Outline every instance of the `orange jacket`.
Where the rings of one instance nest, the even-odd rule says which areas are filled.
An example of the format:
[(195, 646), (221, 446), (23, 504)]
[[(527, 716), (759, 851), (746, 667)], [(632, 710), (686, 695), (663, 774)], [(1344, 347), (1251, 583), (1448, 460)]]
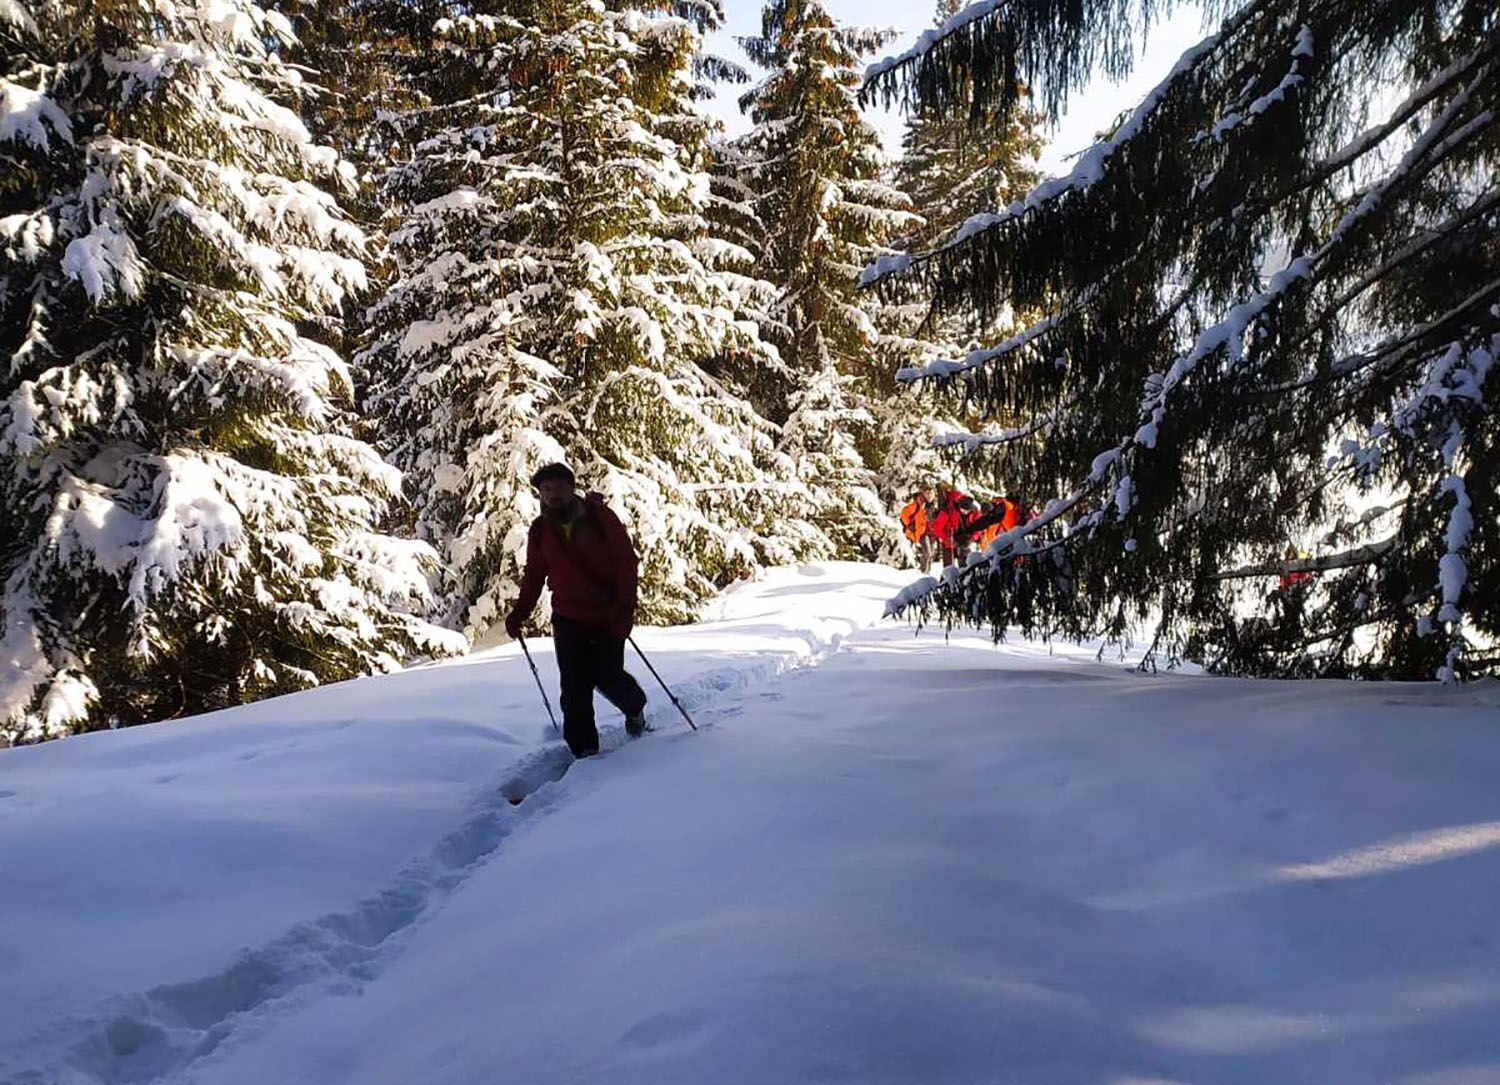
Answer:
[[(987, 548), (998, 536), (1002, 530), (1002, 524), (998, 522), (992, 524), (985, 528), (978, 538), (978, 543), (981, 548)], [(992, 510), (986, 510), (986, 515), (989, 515)]]
[(979, 538), (980, 547), (988, 547), (999, 535), (1016, 527), (1020, 521), (1020, 509), (1016, 504), (1003, 498), (996, 498), (983, 512), (986, 517), (999, 514), (1002, 518), (984, 529)]
[(900, 510), (899, 518), (906, 538), (912, 542), (918, 542), (928, 534), (928, 520), (927, 503), (918, 496)]

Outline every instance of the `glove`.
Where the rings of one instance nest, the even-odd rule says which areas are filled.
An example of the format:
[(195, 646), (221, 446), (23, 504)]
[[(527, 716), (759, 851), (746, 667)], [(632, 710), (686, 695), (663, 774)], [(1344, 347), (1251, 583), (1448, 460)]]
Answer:
[(622, 640), (629, 637), (633, 629), (633, 610), (617, 611), (612, 617), (609, 624), (609, 630), (612, 635)]
[(513, 612), (506, 616), (504, 623), (504, 627), (507, 634), (512, 640), (519, 639), (522, 633), (523, 621)]

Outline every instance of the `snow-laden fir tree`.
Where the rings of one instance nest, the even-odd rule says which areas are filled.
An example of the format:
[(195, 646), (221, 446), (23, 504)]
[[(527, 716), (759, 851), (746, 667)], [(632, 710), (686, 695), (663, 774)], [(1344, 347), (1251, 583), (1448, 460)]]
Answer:
[(861, 267), (915, 221), (906, 197), (883, 179), (879, 136), (861, 115), (857, 98), (861, 61), (888, 40), (889, 33), (838, 25), (819, 0), (774, 0), (763, 10), (761, 35), (740, 41), (751, 59), (770, 74), (740, 100), (753, 122), (752, 130), (736, 142), (740, 177), (767, 232), (760, 271), (778, 287), (771, 332), (789, 373), (773, 417), (784, 426), (781, 448), (794, 461), (803, 490), (802, 505), (836, 545), (837, 557), (874, 557), (900, 538), (879, 492), (879, 475), (890, 443), (871, 410), (874, 399), (892, 394), (889, 354), (894, 343), (877, 327), (870, 298), (857, 296), (855, 282)]
[(775, 428), (717, 373), (738, 373), (777, 361), (758, 333), (746, 252), (710, 229), (709, 121), (694, 105), (700, 26), (719, 15), (713, 4), (688, 8), (699, 24), (652, 3), (547, 2), (459, 8), (435, 26), (436, 43), (418, 80), (428, 104), (391, 121), (412, 156), (389, 173), (384, 191), (403, 216), (390, 238), (400, 277), (372, 314), (377, 336), (361, 362), (375, 380), (370, 405), (383, 424), (395, 461), (408, 471), (419, 534), (442, 550), (458, 582), (453, 618), (474, 638), (499, 622), (515, 594), (528, 526), (537, 509), (528, 478), (543, 462), (565, 460), (623, 516), (642, 554), (642, 616), (655, 621), (686, 621), (714, 587), (763, 562), (789, 561), (816, 550), (819, 535), (794, 509), (789, 463), (774, 448)]
[[(1020, 94), (1013, 107), (1002, 111), (992, 104), (975, 102), (980, 107), (974, 112), (915, 101), (905, 127), (902, 155), (896, 163), (895, 184), (910, 197), (914, 209), (922, 218), (921, 226), (905, 235), (903, 244), (919, 252), (932, 248), (973, 215), (1006, 205), (1024, 196), (1042, 177), (1037, 159), (1043, 149), (1042, 118)], [(961, 0), (939, 0), (936, 10), (937, 24), (941, 25), (965, 7)]]
[[(895, 164), (894, 183), (908, 195), (920, 223), (902, 234), (900, 248), (924, 252), (973, 215), (1022, 197), (1042, 178), (1036, 158), (1041, 151), (1040, 116), (1021, 99), (1016, 108), (1002, 114), (991, 108), (977, 111), (927, 108), (919, 100), (907, 119), (902, 155)], [(893, 497), (903, 497), (920, 484), (942, 481), (983, 497), (1013, 492), (1000, 457), (966, 454), (968, 432), (1002, 427), (1009, 419), (979, 405), (956, 402), (921, 384), (907, 384), (902, 395), (885, 398), (875, 406), (879, 427), (888, 437), (891, 448), (881, 474)], [(983, 342), (1019, 329), (1023, 316), (1003, 307), (983, 323), (972, 307), (950, 304), (933, 314), (928, 292), (917, 278), (909, 278), (901, 282), (902, 290), (888, 289), (878, 316), (881, 327), (914, 332), (921, 337), (910, 345), (917, 364), (965, 353)], [(939, 26), (964, 6), (957, 0), (939, 0), (936, 13)]]
[[(377, 121), (381, 114), (414, 106), (410, 59), (415, 50), (427, 48), (432, 25), (442, 12), (438, 4), (413, 4), (403, 0), (272, 0), (262, 6), (285, 17), (296, 40), (284, 44), (278, 51), (304, 75), (299, 94), (299, 113), (316, 143), (332, 147), (359, 172), (353, 198), (341, 193), (344, 203), (360, 221), (380, 218), (374, 202), (379, 177), (397, 148), (386, 142), (388, 133)], [(378, 293), (381, 283), (372, 283), (372, 291)]]
[[(1022, 332), (969, 355), (904, 375), (957, 387), (1018, 415), (1017, 424), (988, 438), (1037, 492), (1056, 496), (1039, 519), (999, 541), (994, 558), (934, 591), (907, 593), (908, 606), (1053, 635), (1123, 634), (1136, 621), (1152, 622), (1158, 649), (1240, 673), (1450, 677), (1500, 670), (1500, 422), (1492, 405), (1500, 324), (1500, 23), (1490, 0), (1254, 0), (1217, 6), (1220, 29), (1186, 52), (1159, 86), (1064, 176), (1043, 182), (1022, 199), (970, 219), (937, 247), (872, 266), (866, 280), (920, 275), (943, 305), (1042, 307), (1045, 314)], [(935, 111), (1015, 108), (1017, 75), (1053, 110), (1099, 64), (1118, 73), (1151, 4), (1009, 0), (965, 8), (909, 54), (871, 69), (872, 90), (918, 98)], [(1316, 574), (1280, 588), (1278, 573)]]
[(392, 667), (413, 652), (454, 646), (454, 638), (412, 616), (428, 607), (429, 547), (384, 536), (373, 527), (400, 487), (396, 472), (350, 433), (351, 386), (329, 313), (364, 282), (361, 232), (345, 220), (324, 184), (340, 181), (337, 156), (313, 144), (293, 110), (299, 80), (277, 60), (286, 24), (250, 3), (0, 4), (0, 470), (0, 736), (13, 741), (172, 716)]

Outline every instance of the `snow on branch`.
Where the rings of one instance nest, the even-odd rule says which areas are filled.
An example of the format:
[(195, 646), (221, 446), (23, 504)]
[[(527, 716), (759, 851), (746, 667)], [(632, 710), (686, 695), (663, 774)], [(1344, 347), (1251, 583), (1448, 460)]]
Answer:
[(73, 144), (74, 138), (71, 123), (67, 115), (47, 96), (16, 83), (6, 80), (0, 82), (0, 144), (11, 142), (27, 142), (44, 151), (50, 150), (55, 139), (66, 144)]
[(1055, 314), (1041, 320), (994, 346), (973, 351), (960, 360), (938, 360), (921, 367), (906, 367), (897, 371), (896, 379), (901, 382), (910, 382), (930, 378), (948, 378), (967, 371), (979, 368), (996, 359), (1028, 345), (1052, 329), (1064, 319), (1066, 314)]
[(862, 79), (868, 85), (921, 58), (930, 52), (935, 46), (978, 21), (993, 15), (1010, 0), (980, 0), (969, 5), (947, 19), (939, 27), (925, 31), (913, 46), (900, 54), (886, 57), (867, 66)]
[(1167, 75), (1141, 101), (1122, 125), (1109, 137), (1083, 151), (1070, 173), (1043, 181), (1022, 198), (995, 212), (985, 212), (972, 216), (962, 223), (951, 238), (927, 253), (883, 257), (869, 265), (860, 276), (860, 286), (868, 287), (960, 246), (978, 234), (994, 230), (1029, 213), (1046, 207), (1071, 193), (1085, 191), (1103, 179), (1108, 162), (1122, 147), (1136, 138), (1173, 87), (1218, 47), (1224, 37), (1224, 31), (1204, 39), (1184, 52)]
[(1302, 69), (1309, 67), (1316, 54), (1314, 38), (1310, 28), (1304, 24), (1300, 28), (1291, 56), (1291, 67), (1272, 90), (1258, 97), (1243, 110), (1236, 110), (1217, 121), (1208, 133), (1199, 133), (1197, 140), (1211, 138), (1216, 141), (1221, 141), (1238, 127), (1259, 117), (1277, 104), (1287, 99), (1290, 92), (1306, 80)]
[[(1299, 281), (1315, 282), (1317, 270), (1360, 225), (1382, 207), (1386, 196), (1406, 179), (1431, 152), (1438, 156), (1453, 139), (1474, 128), (1474, 122), (1487, 119), (1488, 114), (1481, 114), (1444, 139), (1444, 133), (1468, 104), (1473, 83), (1455, 96), (1415, 141), (1399, 165), (1378, 184), (1367, 190), (1356, 206), (1343, 215), (1325, 242), (1316, 250), (1293, 260), (1286, 268), (1276, 273), (1265, 290), (1232, 307), (1221, 321), (1200, 332), (1191, 350), (1177, 358), (1161, 379), (1147, 406), (1149, 417), (1135, 434), (1135, 443), (1148, 448), (1154, 448), (1169, 393), (1192, 374), (1202, 360), (1224, 349), (1232, 363), (1239, 362), (1250, 325)], [(1484, 68), (1475, 79), (1484, 78)]]
[(1204, 578), (1210, 581), (1221, 581), (1285, 575), (1292, 573), (1316, 573), (1371, 564), (1394, 550), (1398, 540), (1395, 536), (1356, 547), (1339, 553), (1310, 558), (1270, 561), (1244, 566), (1231, 570), (1213, 573)]
[(1052, 409), (1021, 426), (1008, 428), (995, 433), (952, 432), (935, 436), (931, 444), (938, 448), (961, 446), (967, 457), (982, 447), (1008, 444), (1034, 435), (1047, 433), (1077, 401), (1078, 395), (1072, 395)]

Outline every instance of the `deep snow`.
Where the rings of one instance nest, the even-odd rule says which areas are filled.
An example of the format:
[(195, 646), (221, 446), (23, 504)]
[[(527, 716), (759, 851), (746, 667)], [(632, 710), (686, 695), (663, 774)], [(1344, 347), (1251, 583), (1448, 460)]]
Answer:
[[(1488, 1083), (1500, 1076), (1500, 690), (1142, 676), (1091, 654), (889, 626), (857, 632), (908, 575), (855, 565), (784, 571), (728, 595), (719, 621), (642, 640), (706, 725), (692, 736), (655, 695), (656, 736), (570, 768), (551, 738), (524, 665), (510, 651), (327, 689), (211, 717), (1, 753), (0, 1079), (82, 1082), (316, 1083), (642, 1082), (1015, 1082), (1030, 1085)], [(851, 634), (819, 667), (767, 680)]]
[[(445, 663), (328, 687), (197, 718), (0, 751), (0, 1081), (63, 1060), (83, 1063), (86, 1080), (148, 1080), (197, 1044), (219, 1010), (296, 993), (363, 967), (364, 942), (409, 924), (445, 893), (456, 872), (495, 845), (513, 820), (506, 799), (564, 771), (571, 759), (555, 736), (515, 644)], [(858, 626), (876, 621), (883, 599), (910, 574), (855, 563), (779, 570), (721, 594), (706, 621), (689, 629), (638, 631), (637, 639), (687, 706), (711, 717), (744, 687), (821, 657)], [(137, 1021), (170, 1021), (178, 1016), (195, 1023), (165, 1047), (135, 1036)], [(664, 729), (683, 724), (639, 663), (634, 667), (652, 698), (647, 715)], [(548, 640), (531, 645), (556, 711), (556, 678)], [(607, 745), (623, 738), (618, 714), (600, 702), (599, 720)], [(193, 982), (228, 975), (238, 959), (238, 971), (211, 996)], [(113, 1046), (138, 1047), (135, 1057), (114, 1058)], [(117, 1023), (121, 1036), (101, 1044), (102, 1032)]]

